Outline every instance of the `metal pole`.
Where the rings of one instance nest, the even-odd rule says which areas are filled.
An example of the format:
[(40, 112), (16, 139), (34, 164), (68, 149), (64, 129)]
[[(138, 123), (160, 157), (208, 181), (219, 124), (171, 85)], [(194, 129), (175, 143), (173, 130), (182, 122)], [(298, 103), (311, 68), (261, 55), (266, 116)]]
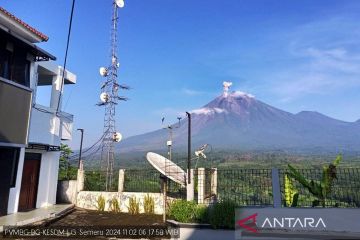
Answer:
[(190, 171), (191, 167), (191, 114), (188, 112), (186, 112), (188, 119), (188, 158), (187, 163), (188, 175), (187, 180), (188, 178), (188, 184), (192, 183), (191, 182), (191, 175)]
[(83, 139), (84, 129), (80, 128), (76, 130), (81, 131), (81, 135), (80, 150), (78, 162), (78, 169), (80, 169), (81, 158), (82, 156), (82, 151)]

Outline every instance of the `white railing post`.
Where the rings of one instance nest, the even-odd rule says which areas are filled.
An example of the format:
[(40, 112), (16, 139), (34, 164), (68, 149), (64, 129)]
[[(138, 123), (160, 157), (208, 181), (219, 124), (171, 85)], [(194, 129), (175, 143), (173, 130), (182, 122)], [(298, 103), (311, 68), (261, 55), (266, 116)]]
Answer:
[(198, 168), (198, 187), (197, 185), (198, 191), (198, 204), (204, 204), (205, 190), (205, 168)]
[(125, 169), (120, 169), (119, 172), (118, 187), (118, 192), (121, 193), (124, 191), (124, 187), (125, 175)]
[(189, 184), (189, 179), (187, 179), (187, 201), (193, 201), (194, 199), (194, 170), (192, 169), (190, 169), (190, 182)]

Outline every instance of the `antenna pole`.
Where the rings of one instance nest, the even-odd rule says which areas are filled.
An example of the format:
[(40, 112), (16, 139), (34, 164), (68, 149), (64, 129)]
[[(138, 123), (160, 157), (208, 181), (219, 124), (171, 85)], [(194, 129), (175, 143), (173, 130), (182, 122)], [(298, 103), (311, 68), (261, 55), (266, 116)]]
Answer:
[(188, 182), (188, 184), (191, 184), (191, 153), (191, 114), (188, 112), (186, 112), (186, 114), (188, 118), (188, 155), (187, 166), (188, 172), (187, 170), (188, 178), (187, 176)]
[(78, 169), (80, 169), (81, 160), (82, 156), (82, 152), (83, 140), (84, 129), (80, 128), (78, 129), (77, 130), (81, 132), (81, 136), (80, 149), (78, 163)]

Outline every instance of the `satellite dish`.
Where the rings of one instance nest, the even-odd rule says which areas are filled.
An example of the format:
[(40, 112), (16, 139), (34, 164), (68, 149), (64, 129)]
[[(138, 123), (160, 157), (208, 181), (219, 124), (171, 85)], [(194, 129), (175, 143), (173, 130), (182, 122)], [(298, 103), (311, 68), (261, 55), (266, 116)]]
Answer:
[(104, 92), (100, 94), (100, 100), (104, 103), (108, 102), (109, 100), (109, 95), (105, 92)]
[(101, 76), (106, 77), (108, 75), (108, 71), (107, 68), (103, 67), (102, 66), (99, 70)]
[(120, 63), (118, 62), (116, 65), (117, 69), (118, 68), (120, 67)]
[(148, 152), (146, 156), (147, 159), (150, 164), (162, 174), (169, 178), (170, 179), (182, 185), (183, 186), (185, 186), (186, 182), (186, 174), (184, 170), (180, 168), (180, 167), (168, 159), (158, 154), (152, 152)]
[(115, 132), (117, 133), (114, 133), (113, 138), (114, 141), (116, 142), (120, 142), (122, 140), (122, 136), (119, 132)]
[(124, 1), (122, 0), (115, 0), (116, 4), (119, 8), (123, 8), (124, 6)]

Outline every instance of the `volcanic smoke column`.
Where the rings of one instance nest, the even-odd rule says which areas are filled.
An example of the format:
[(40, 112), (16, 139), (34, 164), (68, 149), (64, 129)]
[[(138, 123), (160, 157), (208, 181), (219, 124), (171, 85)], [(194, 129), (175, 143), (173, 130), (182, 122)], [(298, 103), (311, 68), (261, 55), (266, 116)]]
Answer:
[(228, 96), (228, 92), (230, 87), (232, 86), (232, 82), (228, 82), (224, 81), (223, 83), (224, 95), (226, 98)]

